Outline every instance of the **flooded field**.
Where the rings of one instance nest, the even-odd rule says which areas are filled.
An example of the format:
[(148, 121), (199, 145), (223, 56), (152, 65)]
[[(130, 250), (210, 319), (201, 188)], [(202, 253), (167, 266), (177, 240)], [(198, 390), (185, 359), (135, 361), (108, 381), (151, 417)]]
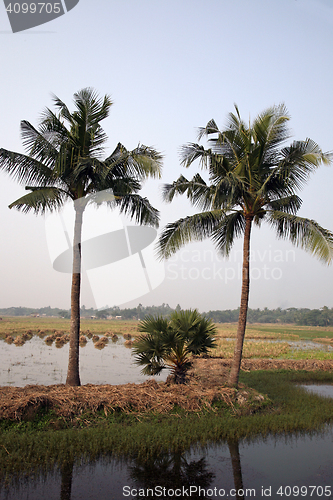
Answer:
[[(112, 447), (98, 451), (93, 459), (76, 450), (74, 441), (66, 445), (75, 452), (60, 461), (43, 463), (34, 473), (29, 472), (5, 477), (0, 486), (0, 500), (108, 500), (124, 498), (187, 498), (190, 490), (192, 498), (234, 498), (238, 499), (271, 497), (275, 498), (330, 498), (333, 494), (332, 474), (333, 462), (333, 425), (325, 425), (319, 433), (315, 431), (253, 438), (252, 440), (226, 441), (212, 440), (208, 446), (192, 445), (180, 451), (175, 447), (171, 453), (141, 458), (129, 454), (122, 456), (116, 455)], [(12, 330), (4, 330), (0, 342), (0, 385), (22, 387), (33, 384), (51, 385), (65, 383), (68, 359), (68, 343), (57, 348), (55, 341), (50, 344), (45, 342), (47, 333), (41, 338), (37, 335), (38, 320), (29, 320), (35, 322), (33, 335), (22, 345), (5, 342), (7, 331), (15, 338), (28, 328), (23, 322), (7, 322)], [(109, 341), (99, 350), (91, 337), (80, 349), (80, 371), (82, 384), (105, 384), (118, 385), (133, 382), (142, 382), (148, 379), (133, 362), (130, 348), (126, 347), (123, 333), (133, 332), (135, 337), (137, 322), (130, 326), (120, 322), (117, 326), (118, 338), (116, 342)], [(280, 358), (293, 360), (294, 352), (307, 358), (308, 354), (315, 356), (325, 355), (331, 359), (333, 355), (331, 341), (313, 342), (314, 337), (324, 337), (323, 332), (312, 331), (310, 337), (303, 339), (294, 334), (293, 339), (287, 332), (271, 332), (253, 328), (245, 343), (248, 350), (247, 363), (270, 363)], [(228, 360), (234, 341), (232, 324), (220, 337), (221, 354)], [(302, 385), (306, 390), (315, 391), (320, 395), (333, 397), (333, 385)], [(105, 322), (92, 322), (87, 326), (93, 334), (105, 335), (110, 326)], [(3, 448), (5, 459), (8, 452)]]
[[(65, 383), (67, 372), (69, 344), (67, 344), (58, 349), (54, 344), (48, 345), (38, 337), (34, 337), (22, 346), (10, 345), (0, 340), (0, 385), (9, 385), (21, 387), (32, 384), (48, 385)], [(84, 347), (80, 347), (80, 375), (82, 384), (111, 384), (115, 385), (133, 382), (143, 382), (150, 378), (140, 374), (141, 368), (134, 364), (130, 348), (125, 347), (124, 340), (120, 339), (115, 343), (109, 342), (102, 350), (96, 349), (92, 341), (88, 342)], [(164, 373), (157, 380), (164, 380)]]

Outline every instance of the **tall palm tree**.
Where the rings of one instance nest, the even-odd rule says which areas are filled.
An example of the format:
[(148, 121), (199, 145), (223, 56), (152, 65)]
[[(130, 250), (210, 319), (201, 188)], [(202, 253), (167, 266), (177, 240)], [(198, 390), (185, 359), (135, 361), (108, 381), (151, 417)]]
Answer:
[(331, 262), (333, 249), (333, 234), (313, 220), (296, 216), (302, 202), (296, 192), (306, 183), (310, 174), (322, 163), (329, 163), (330, 155), (322, 153), (318, 145), (310, 139), (292, 142), (289, 146), (283, 145), (290, 136), (287, 124), (289, 117), (284, 104), (269, 108), (257, 116), (253, 122), (247, 125), (241, 118), (236, 105), (236, 113), (230, 113), (226, 130), (220, 131), (213, 119), (203, 128), (199, 129), (199, 140), (203, 137), (207, 136), (210, 149), (205, 149), (202, 145), (191, 143), (182, 147), (182, 164), (188, 168), (196, 159), (200, 160), (201, 167), (208, 170), (209, 178), (208, 184), (198, 173), (189, 181), (182, 175), (173, 184), (164, 186), (164, 199), (170, 203), (176, 195), (185, 193), (192, 204), (202, 210), (198, 213), (178, 220), (167, 225), (163, 231), (159, 241), (159, 253), (161, 257), (167, 258), (188, 242), (195, 240), (200, 241), (207, 237), (212, 238), (219, 252), (228, 256), (236, 237), (243, 236), (243, 256), (241, 300), (236, 342), (233, 361), (229, 379), (229, 385), (237, 387), (245, 332), (249, 295), (250, 273), (250, 237), (252, 225), (260, 226), (263, 221), (267, 221), (276, 231), (279, 238), (288, 238), (295, 245), (309, 251), (325, 262)]
[(68, 199), (74, 201), (75, 217), (73, 248), (73, 267), (71, 297), (71, 313), (69, 363), (66, 384), (75, 386), (80, 385), (79, 368), (80, 296), (81, 274), (81, 235), (84, 210), (89, 203), (100, 203), (99, 192), (105, 190), (112, 190), (113, 194), (107, 201), (111, 208), (118, 207), (120, 211), (136, 219), (137, 223), (158, 226), (158, 211), (151, 206), (148, 200), (137, 194), (141, 188), (143, 180), (149, 176), (160, 177), (162, 157), (155, 149), (141, 145), (129, 152), (120, 142), (111, 155), (104, 160), (102, 157), (107, 136), (99, 123), (108, 116), (112, 102), (108, 94), (101, 99), (93, 89), (86, 88), (74, 94), (75, 111), (71, 112), (59, 98), (54, 96), (56, 113), (47, 108), (37, 129), (25, 120), (21, 122), (22, 140), (28, 155), (8, 151), (4, 149), (0, 149), (0, 167), (26, 188), (30, 192), (12, 203), (9, 207), (14, 207), (26, 213), (32, 211), (39, 214), (60, 209)]

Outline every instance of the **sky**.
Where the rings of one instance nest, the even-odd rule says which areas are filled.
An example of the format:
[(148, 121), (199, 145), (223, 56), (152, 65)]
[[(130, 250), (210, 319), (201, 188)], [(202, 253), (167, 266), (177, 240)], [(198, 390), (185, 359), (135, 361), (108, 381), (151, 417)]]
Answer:
[[(333, 5), (331, 0), (104, 0), (98, 1), (80, 0), (77, 6), (59, 18), (41, 26), (12, 34), (4, 4), (0, 4), (0, 55), (1, 59), (0, 130), (0, 147), (13, 151), (24, 152), (20, 136), (20, 120), (27, 120), (37, 127), (43, 109), (53, 106), (52, 93), (58, 96), (72, 109), (73, 94), (82, 88), (93, 87), (100, 95), (109, 94), (113, 102), (110, 115), (102, 124), (109, 138), (105, 154), (110, 154), (119, 141), (131, 150), (139, 143), (154, 147), (165, 155), (162, 179), (148, 181), (141, 192), (161, 213), (160, 231), (167, 223), (195, 212), (186, 199), (178, 198), (170, 205), (162, 202), (161, 191), (162, 185), (177, 179), (181, 173), (189, 178), (199, 170), (198, 164), (186, 170), (180, 165), (179, 150), (182, 145), (197, 140), (197, 130), (213, 118), (222, 130), (236, 102), (244, 121), (251, 119), (268, 107), (284, 102), (290, 114), (291, 140), (314, 139), (324, 151), (333, 151), (333, 102), (332, 89)], [(44, 217), (8, 209), (8, 205), (24, 193), (24, 188), (0, 171), (0, 219), (1, 223), (0, 264), (0, 308), (15, 306), (69, 308), (71, 276), (53, 269), (47, 242)], [(254, 229), (251, 242), (252, 262), (250, 308), (298, 307), (319, 308), (323, 306), (333, 307), (333, 269), (287, 241), (279, 240), (268, 226), (263, 225), (260, 230)], [(197, 308), (201, 311), (238, 308), (240, 301), (241, 240), (237, 241), (228, 260), (222, 259), (208, 240), (188, 245), (163, 264), (164, 278), (148, 293), (133, 298), (129, 292), (119, 307), (128, 307), (168, 304), (172, 307)], [(316, 220), (324, 227), (333, 230), (333, 165), (320, 167), (300, 194), (303, 202), (299, 215)], [(88, 307), (98, 307), (97, 293), (84, 270), (81, 303)]]

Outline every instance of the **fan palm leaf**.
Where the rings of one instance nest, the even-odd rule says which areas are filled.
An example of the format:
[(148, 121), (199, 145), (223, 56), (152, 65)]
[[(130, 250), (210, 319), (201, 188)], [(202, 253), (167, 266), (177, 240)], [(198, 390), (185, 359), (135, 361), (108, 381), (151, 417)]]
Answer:
[(184, 311), (175, 311), (168, 319), (157, 316), (148, 316), (139, 323), (139, 331), (144, 333), (144, 335), (140, 335), (134, 343), (133, 350), (135, 357), (135, 363), (144, 367), (142, 373), (146, 375), (154, 375), (158, 374), (165, 369), (170, 369), (175, 383), (185, 383), (186, 379), (186, 374), (192, 365), (191, 359), (191, 355), (206, 354), (210, 348), (214, 348), (216, 344), (213, 337), (216, 333), (216, 328), (212, 321), (199, 314), (197, 310), (188, 310)]

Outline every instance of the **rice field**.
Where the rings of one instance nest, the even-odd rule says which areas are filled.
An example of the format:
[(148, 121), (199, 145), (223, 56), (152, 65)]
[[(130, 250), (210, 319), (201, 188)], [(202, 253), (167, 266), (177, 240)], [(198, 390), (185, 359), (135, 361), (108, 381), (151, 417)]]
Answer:
[[(244, 359), (258, 358), (279, 359), (333, 359), (333, 328), (313, 327), (273, 324), (248, 324), (246, 333), (243, 352)], [(0, 339), (16, 347), (22, 347), (34, 337), (38, 337), (48, 345), (52, 345), (60, 349), (69, 342), (69, 335), (70, 321), (65, 319), (53, 317), (3, 317), (0, 323)], [(138, 333), (138, 322), (134, 320), (111, 320), (81, 319), (81, 329), (80, 345), (83, 349), (88, 342), (93, 344), (96, 349), (102, 349), (110, 342), (116, 342), (120, 337), (125, 343), (126, 347), (130, 348)], [(237, 324), (217, 324), (217, 347), (210, 352), (214, 356), (229, 359), (233, 357), (237, 328)]]

